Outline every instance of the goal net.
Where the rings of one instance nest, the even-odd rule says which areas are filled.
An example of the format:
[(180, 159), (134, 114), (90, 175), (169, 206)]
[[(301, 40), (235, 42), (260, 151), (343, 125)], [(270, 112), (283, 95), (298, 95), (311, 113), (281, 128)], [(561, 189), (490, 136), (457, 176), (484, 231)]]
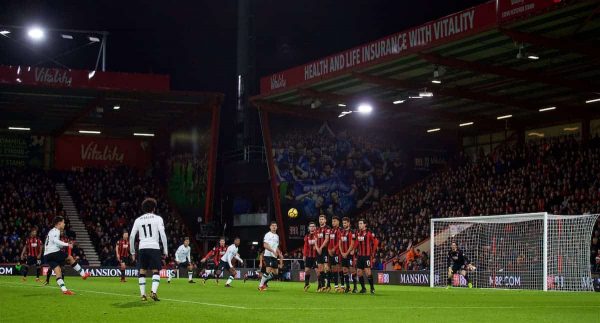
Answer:
[[(466, 274), (475, 288), (491, 288), (570, 291), (593, 291), (590, 263), (590, 246), (592, 231), (598, 215), (554, 215), (546, 213), (530, 213), (524, 214), (452, 218), (436, 218), (431, 220), (431, 245), (430, 287), (446, 286), (449, 277), (453, 286), (467, 286)], [(456, 242), (473, 266), (466, 266), (464, 270), (449, 276), (450, 262), (448, 256), (452, 242)]]

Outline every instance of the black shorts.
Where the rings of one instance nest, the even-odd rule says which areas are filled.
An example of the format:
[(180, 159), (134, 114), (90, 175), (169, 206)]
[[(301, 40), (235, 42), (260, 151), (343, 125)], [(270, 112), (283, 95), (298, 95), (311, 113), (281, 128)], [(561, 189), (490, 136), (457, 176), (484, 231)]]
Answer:
[(321, 265), (328, 264), (329, 260), (329, 256), (325, 250), (321, 255), (318, 255), (317, 253), (317, 259), (316, 257), (317, 263), (317, 264)]
[(370, 269), (371, 267), (371, 257), (367, 256), (358, 256), (357, 263), (357, 268), (362, 270), (365, 269)]
[(217, 268), (218, 266), (219, 265), (212, 260), (207, 260), (205, 263), (205, 269), (208, 270), (213, 270)]
[(218, 270), (222, 272), (223, 271), (228, 270), (232, 267), (229, 266), (229, 263), (221, 260), (219, 263), (218, 268)]
[(139, 249), (139, 260), (138, 265), (139, 269), (152, 270), (160, 270), (162, 267), (162, 252), (158, 249)]
[(190, 264), (190, 263), (186, 261), (187, 262), (183, 262), (178, 264), (178, 268), (181, 269), (187, 268)]
[(127, 266), (131, 266), (133, 262), (131, 258), (131, 256), (127, 256), (125, 257), (121, 257), (120, 260), (121, 260), (120, 263), (124, 263), (126, 267)]
[(310, 258), (306, 258), (305, 264), (305, 268), (312, 269), (316, 268), (316, 259), (312, 257), (308, 257)]
[(37, 258), (32, 256), (28, 256), (26, 260), (26, 265), (30, 266), (34, 265), (38, 265), (37, 264), (38, 259)]
[(342, 267), (350, 268), (354, 266), (353, 256), (350, 256), (350, 255), (345, 258), (342, 258)]
[(64, 266), (65, 262), (68, 257), (68, 256), (65, 252), (61, 251), (58, 251), (45, 255), (45, 261), (50, 267), (50, 269), (54, 269), (58, 266)]
[(277, 258), (268, 256), (266, 256), (263, 261), (265, 265), (265, 267), (276, 268), (278, 268), (278, 263)]
[(337, 254), (332, 255), (334, 256), (330, 256), (330, 264), (331, 266), (335, 266), (340, 264), (340, 260), (341, 256)]
[(459, 264), (453, 264), (449, 267), (453, 274), (456, 273), (457, 273), (462, 270), (463, 270), (463, 266)]

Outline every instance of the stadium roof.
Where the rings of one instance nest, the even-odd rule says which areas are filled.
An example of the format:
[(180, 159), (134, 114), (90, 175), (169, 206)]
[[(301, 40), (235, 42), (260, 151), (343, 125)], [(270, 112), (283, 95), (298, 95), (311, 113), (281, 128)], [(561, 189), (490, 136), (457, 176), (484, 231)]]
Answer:
[[(599, 1), (519, 0), (492, 1), (330, 56), (262, 78), (260, 95), (252, 98), (253, 103), (262, 110), (326, 119), (338, 117), (342, 111), (356, 110), (358, 103), (369, 102), (375, 107), (372, 117), (378, 125), (418, 133), (434, 128), (478, 132), (503, 129), (508, 126), (517, 129), (531, 128), (538, 125), (590, 118), (600, 113), (600, 102), (587, 104), (586, 101), (600, 97), (600, 49), (597, 45), (600, 38), (600, 19), (594, 19), (600, 12)], [(342, 118), (355, 118), (354, 122), (360, 122), (359, 117), (352, 114)], [(497, 119), (510, 114), (511, 118)], [(428, 91), (434, 97), (426, 97)]]
[(220, 107), (224, 95), (217, 93), (189, 92), (170, 91), (169, 77), (164, 75), (132, 74), (108, 72), (94, 72), (34, 67), (0, 67), (0, 131), (8, 131), (8, 127), (17, 127), (30, 128), (32, 133), (43, 135), (58, 135), (76, 133), (80, 130), (101, 131), (103, 136), (114, 137), (128, 137), (136, 133), (167, 133), (182, 126), (191, 124), (202, 111), (210, 112), (212, 108)]

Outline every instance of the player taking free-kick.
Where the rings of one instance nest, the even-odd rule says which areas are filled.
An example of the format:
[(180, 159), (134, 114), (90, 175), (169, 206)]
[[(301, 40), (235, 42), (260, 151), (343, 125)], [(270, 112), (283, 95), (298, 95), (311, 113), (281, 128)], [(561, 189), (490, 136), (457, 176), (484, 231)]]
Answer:
[(60, 232), (65, 228), (65, 219), (61, 216), (56, 216), (53, 221), (54, 227), (49, 232), (46, 238), (44, 254), (45, 260), (49, 266), (49, 270), (54, 270), (56, 277), (56, 281), (64, 295), (74, 295), (74, 293), (66, 288), (64, 282), (61, 268), (65, 263), (65, 262), (72, 266), (72, 268), (80, 274), (84, 280), (88, 278), (90, 274), (83, 271), (80, 265), (76, 262), (72, 256), (66, 254), (61, 248), (66, 247), (72, 248), (72, 243), (66, 243), (60, 240)]

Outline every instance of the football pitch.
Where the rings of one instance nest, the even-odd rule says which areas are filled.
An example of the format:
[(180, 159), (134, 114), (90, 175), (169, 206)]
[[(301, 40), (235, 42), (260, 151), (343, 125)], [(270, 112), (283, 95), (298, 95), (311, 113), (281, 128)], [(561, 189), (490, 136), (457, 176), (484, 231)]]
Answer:
[(152, 301), (140, 302), (137, 278), (130, 278), (127, 283), (120, 283), (118, 278), (89, 278), (86, 282), (77, 277), (66, 277), (66, 285), (77, 294), (68, 297), (61, 294), (53, 278), (50, 286), (42, 286), (29, 276), (28, 282), (23, 283), (18, 276), (0, 277), (0, 322), (54, 321), (65, 322), (250, 322), (464, 322), (600, 322), (600, 293), (579, 293), (462, 289), (432, 289), (425, 287), (389, 286), (376, 286), (376, 295), (316, 293), (313, 284), (311, 291), (306, 293), (302, 290), (303, 284), (271, 282), (269, 291), (257, 292), (257, 281), (234, 281), (233, 288), (224, 288), (222, 279), (218, 286), (213, 279), (204, 286), (200, 280), (197, 284), (190, 284), (184, 279), (174, 280), (170, 285), (162, 278), (159, 290), (160, 303)]

